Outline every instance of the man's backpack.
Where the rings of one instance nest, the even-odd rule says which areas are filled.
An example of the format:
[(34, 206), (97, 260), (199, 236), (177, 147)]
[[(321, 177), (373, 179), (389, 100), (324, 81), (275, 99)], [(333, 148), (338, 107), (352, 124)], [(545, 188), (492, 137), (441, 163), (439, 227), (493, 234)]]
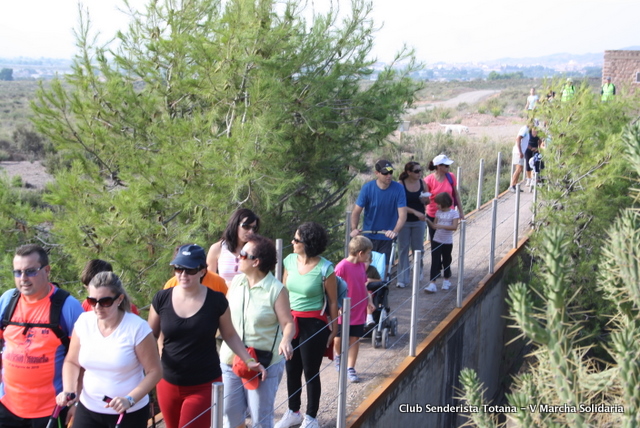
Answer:
[[(337, 295), (337, 300), (338, 310), (342, 309), (343, 299), (348, 297), (348, 286), (346, 281), (342, 278), (336, 275)], [(329, 266), (333, 266), (331, 262), (325, 259), (325, 261), (321, 269), (322, 275), (322, 284), (324, 289), (324, 284), (326, 279)], [(328, 299), (325, 292), (325, 301), (322, 313), (326, 312), (328, 305)]]
[(14, 312), (21, 293), (16, 289), (13, 293), (9, 302), (3, 314), (0, 327), (3, 331), (9, 325), (24, 326), (23, 334), (26, 335), (29, 329), (33, 327), (48, 328), (54, 333), (65, 347), (65, 353), (68, 351), (70, 340), (68, 336), (60, 326), (60, 321), (62, 309), (65, 301), (71, 295), (68, 291), (59, 288), (58, 287), (51, 297), (51, 301), (49, 317), (49, 323), (37, 323), (17, 322), (11, 321)]

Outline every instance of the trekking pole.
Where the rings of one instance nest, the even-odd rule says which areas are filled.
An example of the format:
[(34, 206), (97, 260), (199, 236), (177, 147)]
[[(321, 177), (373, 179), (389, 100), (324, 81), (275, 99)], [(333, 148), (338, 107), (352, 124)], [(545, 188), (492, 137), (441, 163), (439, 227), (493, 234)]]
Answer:
[[(55, 428), (56, 424), (55, 423), (58, 418), (60, 413), (66, 406), (60, 406), (56, 405), (46, 427), (47, 428)], [(73, 393), (69, 393), (71, 394), (67, 394), (67, 401), (70, 401), (75, 399), (77, 394)]]
[(115, 428), (120, 428), (120, 425), (124, 416), (126, 412), (124, 412), (120, 414), (116, 423)]

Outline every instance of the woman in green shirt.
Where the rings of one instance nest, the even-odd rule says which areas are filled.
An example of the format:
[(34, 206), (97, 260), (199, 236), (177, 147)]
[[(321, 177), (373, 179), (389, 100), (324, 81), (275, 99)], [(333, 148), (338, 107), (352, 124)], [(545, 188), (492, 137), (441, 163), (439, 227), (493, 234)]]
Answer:
[[(321, 395), (321, 385), (319, 371), (324, 354), (330, 349), (337, 332), (337, 325), (332, 322), (338, 315), (336, 278), (331, 265), (326, 271), (327, 279), (323, 281), (322, 266), (329, 262), (320, 256), (326, 248), (328, 241), (327, 233), (321, 225), (313, 222), (308, 222), (299, 226), (292, 241), (294, 252), (283, 261), (284, 267), (283, 281), (289, 292), (292, 312), (297, 329), (297, 333), (292, 342), (294, 350), (291, 360), (286, 362), (287, 384), (289, 397), (288, 410), (274, 428), (287, 428), (301, 423), (301, 428), (318, 428), (317, 414)], [(306, 387), (308, 401), (306, 414), (304, 418), (300, 412), (302, 383), (301, 379), (303, 372), (307, 382)], [(327, 296), (329, 318), (323, 310), (325, 295)]]

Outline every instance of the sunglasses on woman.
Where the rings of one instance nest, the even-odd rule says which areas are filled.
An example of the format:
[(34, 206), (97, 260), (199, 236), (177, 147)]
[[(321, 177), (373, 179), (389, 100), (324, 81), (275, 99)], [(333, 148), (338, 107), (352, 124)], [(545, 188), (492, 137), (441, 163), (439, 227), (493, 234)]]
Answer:
[(87, 297), (86, 300), (89, 305), (93, 307), (95, 307), (99, 303), (100, 307), (107, 308), (111, 307), (114, 303), (120, 296), (122, 294), (118, 294), (114, 297), (105, 297), (98, 299), (91, 297)]
[(243, 260), (250, 259), (248, 260), (253, 260), (257, 259), (257, 257), (253, 255), (248, 254), (246, 251), (242, 250), (241, 250), (239, 254), (239, 258)]
[(415, 173), (421, 173), (422, 171), (422, 169), (416, 169), (411, 172)]
[(248, 223), (241, 223), (241, 225), (240, 225), (243, 229), (248, 231), (250, 230), (254, 232), (256, 232), (258, 228), (258, 226), (256, 225), (252, 225)]
[(188, 275), (195, 275), (202, 269), (198, 268), (187, 268), (180, 266), (174, 266), (174, 271), (176, 274), (180, 274), (184, 272)]

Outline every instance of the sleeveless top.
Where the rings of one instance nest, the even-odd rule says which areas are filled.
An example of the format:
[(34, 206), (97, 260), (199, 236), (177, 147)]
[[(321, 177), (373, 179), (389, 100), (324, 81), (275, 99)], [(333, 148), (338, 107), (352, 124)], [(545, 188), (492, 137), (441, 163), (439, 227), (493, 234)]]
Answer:
[[(420, 195), (424, 190), (424, 184), (422, 180), (419, 180), (420, 185), (420, 189), (415, 192), (411, 192), (407, 190), (404, 180), (401, 181), (404, 187), (406, 196), (407, 206), (408, 207), (420, 212), (423, 214), (425, 213), (425, 206), (420, 200)], [(414, 222), (421, 221), (414, 214), (407, 212), (406, 222)]]
[(235, 276), (241, 273), (238, 269), (239, 262), (239, 258), (232, 253), (228, 248), (226, 242), (223, 241), (221, 244), (221, 250), (220, 255), (218, 259), (218, 273), (225, 281), (228, 287), (231, 283), (231, 282)]

